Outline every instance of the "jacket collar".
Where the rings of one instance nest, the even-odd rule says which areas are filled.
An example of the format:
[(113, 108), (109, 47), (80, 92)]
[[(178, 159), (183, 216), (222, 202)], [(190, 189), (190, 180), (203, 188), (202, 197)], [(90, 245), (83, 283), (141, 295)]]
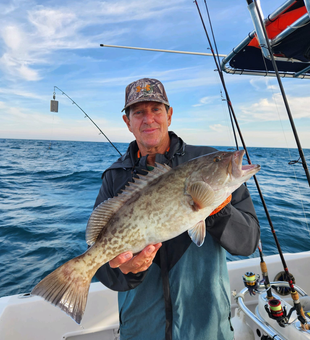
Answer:
[[(120, 157), (115, 163), (110, 166), (107, 170), (117, 169), (121, 168), (126, 169), (131, 169), (135, 167), (146, 169), (147, 156), (143, 156), (139, 160), (137, 156), (138, 148), (136, 141), (130, 143), (128, 148), (125, 154)], [(172, 131), (169, 131), (170, 141), (170, 147), (169, 151), (164, 154), (156, 154), (155, 161), (159, 163), (169, 164), (174, 156), (177, 154), (181, 156), (184, 155), (186, 143)]]

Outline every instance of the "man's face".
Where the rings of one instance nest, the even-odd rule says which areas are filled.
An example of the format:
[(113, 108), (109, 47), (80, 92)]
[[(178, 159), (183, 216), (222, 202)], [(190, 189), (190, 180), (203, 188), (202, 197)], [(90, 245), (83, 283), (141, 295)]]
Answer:
[(140, 102), (142, 103), (137, 103), (130, 106), (130, 110), (129, 119), (126, 115), (122, 116), (130, 132), (134, 134), (141, 153), (145, 151), (153, 149), (160, 150), (162, 146), (169, 145), (168, 127), (171, 125), (172, 109), (171, 107), (167, 112), (164, 104), (155, 102)]

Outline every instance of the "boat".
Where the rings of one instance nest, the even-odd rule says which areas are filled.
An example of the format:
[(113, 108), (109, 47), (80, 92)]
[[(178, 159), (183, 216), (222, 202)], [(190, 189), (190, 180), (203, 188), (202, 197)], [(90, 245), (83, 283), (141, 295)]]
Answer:
[[(281, 255), (268, 255), (264, 259), (254, 258), (228, 262), (228, 268), (232, 294), (231, 301), (232, 323), (235, 330), (235, 339), (278, 339), (289, 340), (310, 339), (310, 331), (303, 326), (290, 295), (290, 286), (286, 279), (286, 272), (282, 269)], [(59, 339), (82, 340), (115, 340), (119, 339), (119, 326), (117, 302), (117, 293), (106, 288), (100, 283), (96, 282), (91, 284), (88, 301), (82, 324), (78, 325), (62, 311), (47, 303), (41, 298), (28, 293), (0, 298), (0, 339), (7, 340)], [(280, 76), (289, 77), (310, 78), (310, 0), (288, 0), (264, 21), (268, 31), (274, 22), (294, 12), (294, 19), (289, 21), (289, 27), (283, 28), (267, 41), (259, 25), (259, 10), (252, 0), (247, 0), (252, 16), (255, 29), (228, 55), (222, 60), (221, 69), (227, 73), (272, 76), (277, 76), (267, 50), (262, 54), (262, 49), (269, 43), (273, 49)], [(283, 253), (288, 268), (292, 268), (292, 283), (297, 283), (294, 287), (298, 293), (301, 304), (305, 312), (306, 321), (310, 324), (310, 298), (307, 294), (310, 290), (310, 251), (296, 253)], [(296, 35), (298, 30), (302, 31), (303, 49), (305, 53), (300, 54), (300, 49), (296, 48), (296, 54), (292, 56), (292, 49), (287, 50), (283, 48), (297, 39)], [(261, 263), (265, 263), (268, 269), (269, 282), (260, 282), (263, 277)], [(277, 303), (270, 305), (269, 293)], [(243, 63), (254, 59), (254, 63)], [(255, 41), (257, 35), (259, 42)]]
[[(117, 301), (117, 293), (104, 287), (101, 283), (96, 282), (91, 284), (87, 305), (82, 324), (78, 325), (59, 309), (48, 303), (41, 298), (28, 293), (0, 298), (0, 339), (6, 340), (10, 339), (15, 340), (21, 339), (26, 340), (42, 339), (51, 340), (59, 339), (82, 340), (116, 340), (120, 337), (118, 331), (119, 327)], [(240, 294), (237, 298), (232, 296), (232, 315), (236, 315), (236, 322), (232, 319), (236, 331), (243, 333), (248, 325), (255, 333), (253, 339), (262, 339), (263, 335), (272, 334), (280, 334), (281, 328), (276, 321), (268, 319), (264, 320), (263, 316), (257, 316), (254, 310), (258, 307), (257, 296), (259, 301), (260, 310), (264, 309), (266, 292), (253, 297), (244, 292), (245, 288), (241, 278), (247, 272), (253, 272), (260, 273), (260, 266), (257, 257), (243, 260), (228, 262), (231, 290)], [(310, 251), (293, 254), (284, 254), (289, 268), (294, 268), (293, 272), (296, 282), (303, 283), (300, 292), (302, 304), (310, 311), (310, 298), (303, 292), (310, 291), (310, 272), (304, 268), (309, 268), (310, 258)], [(293, 323), (286, 328), (291, 328), (291, 336), (281, 335), (273, 339), (310, 339), (310, 334), (299, 329), (299, 324), (295, 314), (291, 316)], [(269, 276), (277, 281), (279, 276), (283, 275), (281, 268), (279, 255), (265, 256), (265, 261), (268, 267)], [(280, 282), (275, 287), (273, 295), (278, 297), (287, 308), (291, 308), (291, 299), (286, 290), (286, 282)], [(240, 339), (252, 339), (244, 337)]]
[[(264, 21), (264, 25), (266, 29), (269, 40), (269, 44), (273, 51), (273, 55), (276, 62), (280, 77), (310, 79), (310, 24), (309, 20), (310, 0), (288, 0), (267, 17)], [(270, 76), (275, 77), (276, 75), (267, 47), (268, 43), (261, 28), (260, 19), (261, 9), (255, 7), (255, 2), (251, 0), (247, 0), (253, 23), (254, 29), (222, 60), (221, 67), (226, 73), (244, 75)]]

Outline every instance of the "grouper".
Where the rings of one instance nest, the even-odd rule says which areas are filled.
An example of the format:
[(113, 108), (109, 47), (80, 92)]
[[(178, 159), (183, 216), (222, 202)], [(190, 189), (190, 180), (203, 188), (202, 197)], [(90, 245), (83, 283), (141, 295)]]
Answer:
[(81, 255), (68, 261), (47, 276), (34, 287), (31, 294), (40, 296), (60, 308), (80, 324), (86, 306), (89, 288), (92, 278), (100, 267), (122, 253), (130, 251), (134, 254), (138, 253), (148, 245), (163, 242), (173, 238), (187, 231), (192, 240), (198, 246), (202, 246), (206, 234), (205, 219), (241, 185), (260, 169), (260, 165), (248, 165), (242, 166), (243, 150), (232, 152), (217, 152), (198, 157), (171, 169), (168, 165), (156, 164), (153, 170), (141, 175), (126, 186), (122, 193), (101, 203), (91, 214), (86, 229), (86, 240), (89, 246), (88, 250)]

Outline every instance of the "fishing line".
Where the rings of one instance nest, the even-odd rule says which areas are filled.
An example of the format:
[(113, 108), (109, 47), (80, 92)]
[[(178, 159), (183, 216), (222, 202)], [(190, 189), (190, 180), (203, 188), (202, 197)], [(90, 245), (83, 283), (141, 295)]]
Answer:
[[(220, 57), (218, 51), (217, 45), (214, 33), (213, 26), (211, 20), (211, 15), (210, 17), (208, 6), (206, 0), (204, 0), (205, 7), (211, 32), (213, 41), (215, 47), (217, 60), (217, 66), (220, 65)], [(232, 129), (234, 140), (235, 146), (236, 144), (236, 149), (239, 150), (239, 148), (236, 133), (234, 124), (231, 110), (230, 106), (227, 101), (227, 98), (224, 98), (223, 95), (222, 91), (220, 89), (221, 101), (225, 101), (228, 109), (231, 127)], [(218, 70), (222, 75), (222, 70), (219, 66), (218, 69)], [(212, 46), (210, 45), (211, 50), (214, 55), (214, 53), (212, 50)], [(230, 134), (231, 130), (230, 132), (229, 130), (229, 136)]]
[[(214, 33), (212, 24), (211, 19), (208, 8), (206, 0), (204, 0), (205, 5), (208, 19), (210, 27), (213, 40), (213, 41), (215, 48), (217, 56), (218, 62), (219, 66), (220, 64), (220, 59), (218, 54), (218, 50), (216, 42)], [(221, 72), (222, 74), (222, 71), (220, 67)]]
[[(226, 86), (223, 74), (220, 70), (219, 64), (217, 63), (209, 36), (202, 16), (197, 1), (195, 0), (194, 3), (196, 4), (199, 15), (206, 34), (207, 39), (211, 49), (215, 63), (217, 67), (218, 73), (220, 77), (225, 94), (227, 103), (229, 108), (229, 112), (230, 112), (234, 120), (234, 122), (238, 131), (239, 137), (245, 151), (247, 159), (249, 164), (252, 164), (242, 133), (230, 99)], [(259, 184), (256, 175), (254, 175), (253, 178), (263, 206), (265, 213), (267, 219), (270, 226), (271, 230), (275, 237), (275, 241), (279, 250), (280, 246), (276, 237), (272, 221)], [(238, 144), (237, 147), (238, 149)]]
[[(287, 280), (291, 289), (291, 295), (294, 302), (294, 306), (299, 316), (304, 328), (309, 328), (307, 324), (303, 310), (299, 301), (298, 292), (295, 290), (294, 285), (290, 277), (290, 274), (285, 260), (274, 228), (263, 196), (258, 183), (256, 176), (253, 176), (255, 182), (268, 220), (281, 260), (285, 272), (287, 276)], [(215, 63), (217, 67), (219, 76), (220, 76), (227, 100), (231, 109), (238, 132), (248, 160), (249, 164), (251, 164), (251, 160), (247, 151), (245, 143), (235, 115), (232, 106), (226, 86), (223, 75), (219, 68), (217, 61), (215, 57), (210, 39), (202, 16), (197, 1), (195, 0), (194, 3), (196, 4), (200, 18), (206, 34), (206, 36), (212, 51)], [(263, 256), (261, 249), (259, 249), (261, 257)], [(248, 3), (250, 3), (254, 0), (247, 0)], [(264, 28), (264, 26), (261, 18), (261, 22)], [(265, 31), (266, 37), (267, 35)]]
[[(310, 177), (304, 157), (302, 148), (300, 144), (298, 135), (292, 117), (289, 105), (286, 96), (275, 60), (264, 23), (261, 14), (260, 10), (258, 7), (256, 0), (247, 0), (248, 5), (254, 3), (258, 16), (261, 28), (262, 28), (265, 40), (267, 44), (269, 53), (272, 63), (278, 82), (282, 96), (287, 112), (295, 138), (301, 158), (302, 158), (303, 164), (309, 184), (310, 186)], [(270, 225), (278, 250), (284, 270), (286, 274), (287, 281), (290, 287), (291, 292), (291, 296), (293, 300), (295, 309), (303, 329), (308, 330), (310, 328), (306, 321), (306, 317), (300, 302), (298, 293), (295, 289), (289, 270), (283, 255), (282, 250), (279, 243), (274, 229), (272, 225)]]
[[(220, 67), (218, 66), (220, 65), (219, 58), (217, 59), (207, 30), (197, 1), (195, 0), (194, 3), (195, 3), (206, 35), (210, 48), (216, 67), (221, 80), (224, 91), (225, 91), (226, 101), (232, 124), (232, 127), (237, 150), (239, 150), (232, 116), (234, 116), (234, 121), (238, 130), (239, 134), (240, 139), (241, 138), (243, 146), (247, 156), (247, 157), (249, 161), (249, 155), (245, 146), (245, 144), (242, 137), (240, 129), (239, 129), (231, 103), (226, 87), (222, 71)], [(212, 28), (212, 25), (210, 21), (209, 20), (209, 24)], [(215, 42), (215, 38), (213, 33), (213, 36)], [(213, 28), (212, 31), (213, 32)]]
[[(229, 111), (233, 118), (233, 121), (235, 125), (237, 130), (243, 147), (249, 164), (252, 164), (242, 133), (236, 116), (229, 96), (224, 78), (223, 72), (221, 70), (218, 63), (210, 40), (209, 35), (207, 30), (198, 4), (196, 0), (194, 2), (196, 5), (202, 24), (213, 56), (222, 85), (224, 90)], [(266, 216), (270, 225), (273, 230), (272, 222), (263, 196), (258, 182), (257, 179), (256, 175), (254, 175), (253, 178), (255, 182), (261, 201), (265, 211)], [(238, 150), (239, 149), (237, 144), (236, 146)]]
[(264, 36), (267, 46), (271, 60), (278, 83), (284, 103), (289, 119), (291, 126), (295, 139), (302, 162), (309, 186), (310, 186), (310, 175), (304, 155), (302, 147), (299, 138), (295, 125), (290, 108), (286, 95), (281, 79), (279, 73), (277, 66), (272, 50), (267, 33), (260, 10), (258, 7), (256, 0), (247, 0), (248, 5), (254, 3), (258, 16), (261, 27), (263, 31)]
[[(230, 139), (229, 145), (236, 145), (236, 149), (238, 149), (238, 143), (234, 125), (233, 124), (232, 116), (233, 115), (229, 114), (229, 119), (227, 116), (227, 101), (224, 97), (221, 89), (218, 91), (220, 92), (221, 100), (221, 107), (223, 116), (225, 117), (226, 129), (227, 136), (229, 136), (229, 141)], [(222, 102), (225, 102), (225, 109), (224, 107), (224, 103)], [(230, 127), (228, 126), (232, 126), (232, 128), (228, 128)]]
[[(273, 94), (272, 98), (275, 105), (278, 116), (281, 126), (288, 154), (289, 154), (289, 158), (292, 159), (293, 158), (290, 151), (288, 144), (288, 140), (287, 140), (284, 128), (282, 119), (281, 118), (280, 112), (278, 104), (276, 100), (276, 93), (273, 87), (271, 85), (271, 90)], [(305, 223), (309, 234), (310, 236), (310, 228), (309, 226), (307, 217), (302, 199), (300, 197), (299, 202), (300, 204), (302, 209), (303, 215), (305, 219)], [(294, 167), (293, 166), (294, 177), (297, 189), (298, 189), (299, 196), (302, 197), (301, 191), (300, 190), (300, 186), (298, 182), (297, 175)], [(288, 162), (289, 166), (297, 163), (303, 164), (301, 160), (301, 162), (298, 161), (302, 158), (300, 156), (298, 160)], [(261, 52), (262, 58), (264, 62), (266, 72), (268, 71), (262, 49), (261, 48)], [(272, 52), (269, 48), (269, 52), (271, 56)], [(257, 7), (258, 14), (259, 13), (260, 13), (258, 9)], [(263, 45), (267, 48), (269, 47), (264, 45), (266, 44)], [(267, 36), (267, 31), (266, 34)]]
[[(275, 105), (278, 116), (282, 130), (288, 154), (289, 154), (289, 158), (292, 159), (293, 157), (291, 154), (288, 144), (288, 140), (287, 140), (284, 128), (282, 119), (281, 118), (279, 107), (275, 97), (277, 93), (275, 91), (271, 85), (271, 90), (273, 94), (272, 98)], [(308, 220), (306, 214), (303, 202), (301, 198), (299, 200), (302, 209), (303, 215), (305, 219), (305, 223), (309, 234), (310, 236), (310, 228), (308, 224)], [(302, 195), (300, 189), (300, 187), (295, 169), (293, 166), (294, 178), (295, 182), (300, 198)], [(292, 164), (298, 163), (302, 164), (302, 162), (299, 162), (300, 156), (297, 161), (291, 161), (287, 163), (290, 165), (294, 165)], [(263, 53), (262, 56), (263, 58)]]
[[(59, 102), (55, 101), (55, 91), (56, 88), (64, 95), (70, 100), (71, 100), (72, 104), (76, 105), (85, 115), (84, 119), (85, 118), (87, 117), (96, 127), (100, 132), (100, 134), (102, 134), (114, 148), (119, 154), (121, 157), (122, 155), (118, 149), (116, 147), (110, 140), (106, 135), (100, 128), (91, 118), (73, 99), (69, 97), (66, 93), (56, 86), (54, 86), (53, 98), (54, 100), (51, 101), (51, 109), (52, 112), (58, 112), (58, 103)], [(52, 110), (56, 110), (54, 111), (52, 111)]]

